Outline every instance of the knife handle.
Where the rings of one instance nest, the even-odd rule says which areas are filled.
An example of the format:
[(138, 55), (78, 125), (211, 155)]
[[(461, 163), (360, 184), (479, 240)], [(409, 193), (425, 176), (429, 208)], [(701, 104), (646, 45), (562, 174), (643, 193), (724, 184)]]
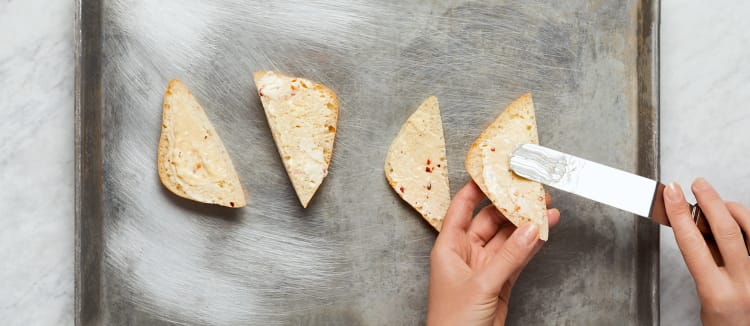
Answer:
[(690, 204), (690, 212), (694, 222), (706, 240), (714, 241), (713, 235), (710, 226), (707, 221), (704, 214), (703, 214), (702, 210), (698, 204)]
[[(709, 242), (715, 246), (716, 245), (714, 237), (709, 224), (702, 210), (698, 204), (690, 204), (690, 212), (694, 222), (706, 241)], [(748, 238), (742, 230), (741, 231), (745, 247), (748, 251), (748, 255), (750, 255), (750, 246), (748, 243)]]

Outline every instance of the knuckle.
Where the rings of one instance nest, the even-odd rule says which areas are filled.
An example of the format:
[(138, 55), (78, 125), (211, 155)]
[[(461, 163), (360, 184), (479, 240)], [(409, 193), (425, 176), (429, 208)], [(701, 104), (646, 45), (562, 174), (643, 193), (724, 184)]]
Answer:
[(519, 255), (520, 250), (514, 246), (507, 245), (502, 248), (498, 254), (503, 261), (512, 266), (517, 266), (521, 264), (523, 259)]
[(705, 241), (703, 237), (699, 232), (695, 232), (691, 231), (692, 232), (686, 232), (680, 236), (682, 241), (678, 245), (684, 252), (691, 253), (700, 249), (700, 243)]
[(717, 293), (711, 292), (701, 295), (701, 302), (702, 310), (709, 313), (714, 314), (720, 313), (725, 310), (729, 303), (731, 307), (733, 297), (726, 295), (717, 295)]
[[(690, 254), (692, 253), (690, 251), (686, 250), (683, 255), (684, 257), (685, 262), (687, 266), (700, 266), (703, 262), (699, 255)], [(699, 268), (701, 267), (696, 267)]]
[[(750, 293), (747, 289), (743, 290), (734, 286), (737, 284), (725, 283), (717, 288), (715, 285), (710, 286), (699, 287), (698, 291), (701, 301), (701, 308), (702, 312), (712, 314), (721, 314), (743, 312), (750, 312)], [(725, 290), (718, 290), (722, 288)]]
[(482, 245), (486, 244), (490, 239), (486, 239), (482, 237), (483, 236), (475, 232), (470, 232), (468, 235), (470, 242), (475, 243)]
[(743, 206), (739, 203), (735, 201), (727, 201), (726, 204), (726, 206), (733, 208), (736, 208), (741, 207)]
[(465, 190), (461, 190), (454, 198), (453, 201), (457, 203), (462, 203), (470, 201), (471, 197), (471, 195), (468, 190), (464, 189)]
[(703, 314), (707, 314), (712, 315), (719, 314), (721, 311), (720, 306), (714, 302), (710, 301), (710, 299), (706, 298), (705, 298), (701, 301), (705, 302), (701, 304), (701, 311)]
[(685, 216), (685, 215), (689, 216), (690, 214), (689, 206), (684, 202), (675, 202), (677, 203), (673, 203), (667, 204), (666, 209), (669, 214), (673, 216)]
[(741, 219), (745, 218), (750, 218), (750, 210), (748, 210), (745, 206), (738, 202), (730, 201), (726, 203), (726, 207), (735, 218), (739, 218)]
[(741, 233), (738, 227), (727, 227), (719, 230), (713, 231), (715, 232), (715, 236), (717, 239), (724, 240), (735, 240), (741, 238)]
[(703, 245), (705, 242), (705, 238), (697, 232), (688, 232), (681, 235), (678, 239), (678, 246), (683, 256), (685, 261), (688, 266), (701, 266), (704, 255), (702, 251), (705, 250)]
[(725, 202), (719, 197), (716, 194), (708, 192), (710, 193), (695, 193), (696, 199), (701, 208), (705, 208), (713, 206), (717, 207), (725, 205)]

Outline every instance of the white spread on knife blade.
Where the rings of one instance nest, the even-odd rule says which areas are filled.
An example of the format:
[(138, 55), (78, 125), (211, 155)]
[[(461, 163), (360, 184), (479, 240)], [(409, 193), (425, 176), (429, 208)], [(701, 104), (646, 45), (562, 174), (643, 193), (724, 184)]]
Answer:
[(513, 152), (510, 159), (510, 165), (512, 169), (517, 175), (546, 184), (557, 183), (570, 176), (568, 172), (576, 169), (574, 162), (567, 160), (564, 155), (560, 155), (552, 151), (545, 151), (542, 147), (532, 144), (524, 144), (517, 147)]

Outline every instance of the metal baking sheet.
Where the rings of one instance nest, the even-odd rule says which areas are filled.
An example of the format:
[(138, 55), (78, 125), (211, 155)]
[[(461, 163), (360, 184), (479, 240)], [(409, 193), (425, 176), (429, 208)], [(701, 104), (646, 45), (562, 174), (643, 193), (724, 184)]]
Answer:
[[(436, 233), (388, 187), (382, 169), (386, 150), (402, 124), (426, 96), (438, 95), (445, 127), (452, 193), (469, 180), (462, 162), (470, 144), (510, 101), (528, 91), (533, 92), (542, 144), (652, 178), (658, 173), (658, 1), (617, 0), (533, 1), (323, 1), (77, 0), (76, 31), (76, 325), (236, 325), (240, 324), (415, 325), (425, 320), (430, 252)], [(509, 324), (529, 325), (550, 324), (639, 325), (658, 324), (658, 228), (629, 214), (552, 190), (563, 217), (546, 246), (528, 266), (515, 287), (510, 306)], [(338, 92), (342, 106), (331, 171), (308, 209), (301, 208), (280, 161), (251, 78), (252, 70), (271, 69), (320, 81)], [(196, 94), (224, 141), (247, 190), (249, 206), (235, 210), (203, 205), (177, 198), (162, 187), (156, 174), (156, 150), (159, 137), (162, 95), (168, 80), (179, 76)]]

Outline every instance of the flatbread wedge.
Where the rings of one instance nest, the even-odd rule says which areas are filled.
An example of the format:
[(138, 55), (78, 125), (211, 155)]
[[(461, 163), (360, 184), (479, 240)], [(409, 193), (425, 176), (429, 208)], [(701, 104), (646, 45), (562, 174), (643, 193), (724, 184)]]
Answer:
[(445, 141), (438, 101), (433, 95), (425, 100), (403, 125), (388, 151), (385, 163), (385, 175), (389, 183), (401, 198), (417, 210), (430, 225), (440, 232), (450, 201), (450, 194)]
[(158, 147), (158, 174), (163, 185), (173, 193), (184, 198), (200, 202), (236, 208), (246, 206), (246, 199), (239, 178), (221, 139), (200, 105), (186, 86), (179, 79), (174, 79), (168, 83), (164, 98), (161, 135)]
[(548, 237), (548, 220), (545, 199), (545, 193), (541, 184), (517, 176), (510, 169), (509, 164), (510, 154), (518, 145), (528, 143), (538, 144), (538, 135), (532, 98), (530, 92), (522, 96), (506, 107), (497, 119), (486, 129), (482, 133), (471, 146), (466, 158), (466, 169), (476, 183), (498, 209), (502, 213), (516, 226), (529, 222), (537, 224), (539, 231), (539, 239), (546, 241)]
[(276, 145), (292, 184), (303, 207), (307, 207), (313, 196), (327, 175), (330, 162), (332, 157), (333, 147), (337, 126), (339, 102), (335, 93), (327, 87), (307, 79), (287, 76), (271, 71), (256, 71), (253, 76)]

